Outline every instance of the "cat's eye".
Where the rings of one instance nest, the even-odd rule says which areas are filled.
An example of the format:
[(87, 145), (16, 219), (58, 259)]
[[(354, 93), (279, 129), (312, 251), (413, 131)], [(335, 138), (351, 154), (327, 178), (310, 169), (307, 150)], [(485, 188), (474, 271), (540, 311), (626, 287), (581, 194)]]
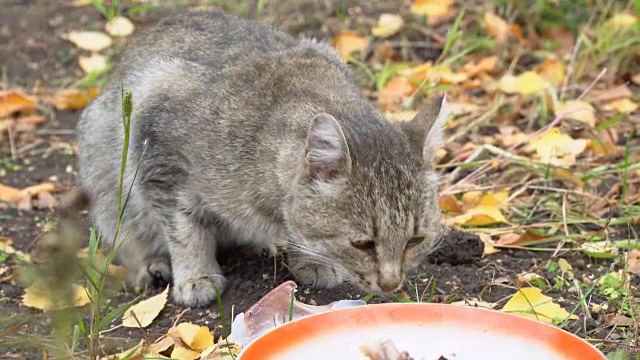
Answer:
[(425, 238), (424, 236), (415, 236), (408, 241), (406, 245), (406, 249), (412, 248), (424, 242)]
[(352, 246), (369, 254), (375, 256), (376, 253), (375, 248), (376, 246), (374, 241), (370, 240), (356, 240), (358, 241), (353, 241), (351, 242)]

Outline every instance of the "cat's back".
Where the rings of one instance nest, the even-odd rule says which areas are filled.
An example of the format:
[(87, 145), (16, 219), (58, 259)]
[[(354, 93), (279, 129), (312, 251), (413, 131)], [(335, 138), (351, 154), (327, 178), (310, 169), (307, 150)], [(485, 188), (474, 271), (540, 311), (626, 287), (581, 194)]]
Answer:
[(266, 24), (256, 21), (244, 19), (215, 10), (195, 10), (179, 13), (169, 14), (157, 23), (142, 30), (132, 40), (122, 55), (120, 63), (130, 69), (140, 62), (155, 58), (173, 58), (200, 64), (209, 67), (218, 68), (239, 57), (249, 54), (255, 54), (276, 52), (295, 46), (297, 42), (291, 36)]

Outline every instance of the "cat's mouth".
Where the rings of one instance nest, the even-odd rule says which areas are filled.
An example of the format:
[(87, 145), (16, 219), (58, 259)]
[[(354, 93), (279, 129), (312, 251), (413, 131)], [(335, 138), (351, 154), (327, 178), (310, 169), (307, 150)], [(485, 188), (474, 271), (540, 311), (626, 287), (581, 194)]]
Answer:
[(404, 283), (404, 276), (398, 279), (382, 279), (376, 275), (368, 275), (363, 278), (359, 279), (358, 284), (363, 290), (376, 295), (380, 295), (388, 293), (392, 293), (397, 291), (401, 289)]

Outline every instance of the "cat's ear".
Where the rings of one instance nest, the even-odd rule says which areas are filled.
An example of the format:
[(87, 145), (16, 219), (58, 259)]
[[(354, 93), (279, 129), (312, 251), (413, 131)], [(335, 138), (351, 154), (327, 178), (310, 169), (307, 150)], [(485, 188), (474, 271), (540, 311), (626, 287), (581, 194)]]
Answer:
[(328, 181), (348, 175), (351, 170), (351, 160), (348, 145), (342, 129), (340, 125), (334, 117), (325, 113), (321, 113), (315, 116), (308, 131), (305, 150), (304, 162), (304, 166), (310, 179), (324, 181)]
[(443, 143), (443, 130), (448, 114), (446, 106), (446, 99), (444, 95), (433, 100), (424, 108), (410, 121), (401, 123), (401, 127), (407, 136), (412, 146), (417, 150), (422, 152), (425, 161), (430, 162), (435, 152)]

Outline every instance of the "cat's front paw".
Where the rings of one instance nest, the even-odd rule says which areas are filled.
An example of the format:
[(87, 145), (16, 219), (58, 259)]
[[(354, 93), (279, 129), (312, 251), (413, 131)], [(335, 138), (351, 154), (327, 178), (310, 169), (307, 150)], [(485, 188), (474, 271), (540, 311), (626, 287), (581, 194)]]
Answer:
[(195, 308), (201, 308), (206, 307), (213, 303), (217, 297), (216, 289), (221, 293), (223, 292), (227, 281), (223, 275), (217, 274), (213, 275), (187, 279), (186, 281), (174, 282), (172, 293), (173, 300), (178, 304), (186, 307)]
[(326, 265), (319, 264), (311, 259), (307, 259), (306, 257), (293, 256), (289, 255), (288, 260), (289, 270), (300, 283), (316, 288), (332, 288), (342, 283), (344, 279), (342, 275), (333, 268)]

